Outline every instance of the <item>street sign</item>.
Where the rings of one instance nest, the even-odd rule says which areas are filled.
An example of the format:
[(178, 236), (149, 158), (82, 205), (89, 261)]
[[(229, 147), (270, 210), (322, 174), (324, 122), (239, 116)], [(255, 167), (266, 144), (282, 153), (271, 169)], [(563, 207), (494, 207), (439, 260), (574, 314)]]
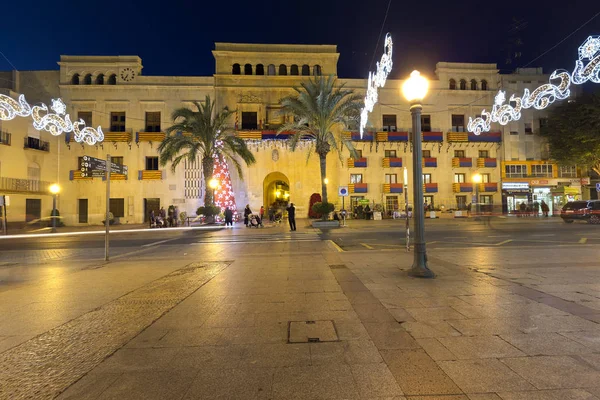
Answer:
[(596, 191), (599, 192), (600, 192), (600, 183), (596, 183)]
[[(82, 156), (79, 168), (81, 172), (81, 177), (103, 177), (106, 172), (106, 160), (104, 160), (88, 156)], [(111, 173), (114, 173), (128, 175), (128, 168), (127, 166), (111, 162)]]
[(338, 190), (338, 194), (343, 197), (348, 196), (349, 193), (348, 186), (340, 186)]

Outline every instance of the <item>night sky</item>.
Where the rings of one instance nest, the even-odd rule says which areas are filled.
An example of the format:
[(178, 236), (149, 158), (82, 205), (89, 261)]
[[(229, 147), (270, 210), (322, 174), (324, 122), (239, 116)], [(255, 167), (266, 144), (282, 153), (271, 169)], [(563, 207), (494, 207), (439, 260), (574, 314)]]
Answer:
[[(57, 69), (60, 55), (139, 55), (144, 63), (143, 75), (194, 75), (205, 76), (214, 74), (214, 60), (211, 53), (215, 42), (318, 44), (337, 44), (341, 55), (338, 67), (338, 76), (346, 78), (366, 78), (374, 53), (376, 61), (382, 54), (382, 44), (376, 46), (389, 0), (254, 1), (250, 0), (206, 1), (111, 0), (98, 2), (88, 1), (12, 1), (2, 5), (2, 21), (0, 25), (0, 49), (18, 70)], [(413, 67), (431, 75), (437, 61), (472, 62), (496, 62), (503, 73), (525, 65), (562, 40), (600, 11), (600, 3), (593, 0), (494, 2), (407, 1), (392, 0), (383, 32), (391, 32), (394, 40), (394, 78), (405, 77)], [(558, 68), (572, 69), (578, 47), (589, 35), (600, 34), (600, 15), (554, 49), (529, 66), (542, 66), (547, 70)], [(11, 65), (0, 55), (0, 70), (11, 70)], [(521, 53), (520, 57), (509, 57), (516, 52)]]

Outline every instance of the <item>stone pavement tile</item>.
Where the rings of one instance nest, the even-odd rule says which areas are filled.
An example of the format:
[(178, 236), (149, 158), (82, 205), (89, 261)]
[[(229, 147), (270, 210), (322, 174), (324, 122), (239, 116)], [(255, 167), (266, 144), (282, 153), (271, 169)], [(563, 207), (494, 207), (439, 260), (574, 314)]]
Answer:
[(383, 305), (379, 304), (355, 304), (353, 307), (361, 322), (397, 322), (394, 318)]
[(600, 371), (600, 354), (587, 354), (585, 355), (581, 355), (577, 357), (581, 359), (582, 359), (589, 364), (595, 368)]
[(214, 328), (225, 328), (246, 327), (250, 327), (255, 325), (256, 316), (254, 313), (250, 313), (241, 311), (234, 314), (227, 314), (219, 313), (211, 315), (206, 321), (203, 325), (203, 327)]
[(536, 316), (538, 315), (526, 318), (522, 318), (519, 322), (520, 327), (525, 333), (542, 332), (569, 332), (576, 331), (597, 330), (600, 334), (600, 324), (595, 323), (573, 315), (559, 316)]
[(515, 333), (522, 333), (519, 329), (519, 324), (522, 322), (518, 319), (512, 318), (495, 318), (493, 319), (488, 318), (484, 319), (473, 319), (453, 320), (447, 321), (450, 325), (462, 334), (468, 336), (474, 336), (495, 335)]
[(1, 341), (0, 339), (0, 353), (4, 351), (17, 346), (20, 344), (25, 342), (34, 337), (36, 336), (34, 335), (21, 335), (17, 336), (3, 336)]
[(104, 373), (98, 374), (88, 374), (72, 385), (68, 388), (55, 399), (60, 400), (89, 400), (96, 399), (111, 385), (121, 376), (121, 373)]
[(502, 360), (502, 362), (514, 371), (540, 389), (577, 388), (593, 387), (600, 382), (600, 372), (587, 364), (568, 356), (538, 356), (534, 357), (508, 358)]
[(437, 363), (449, 377), (466, 393), (480, 393), (504, 391), (527, 390), (531, 390), (535, 389), (533, 386), (497, 359), (479, 359), (475, 360), (441, 361)]
[(152, 325), (146, 329), (126, 344), (125, 348), (139, 348), (156, 347), (158, 342), (170, 331), (165, 328), (156, 328)]
[(351, 292), (345, 293), (347, 298), (351, 304), (380, 304), (380, 301), (374, 295), (367, 291), (363, 292)]
[(385, 364), (381, 363), (377, 364), (357, 364), (351, 365), (352, 373), (359, 392), (362, 397), (389, 397), (403, 394), (394, 377)]
[(330, 300), (332, 301), (327, 301), (328, 309), (332, 311), (339, 311), (352, 310), (352, 306), (348, 300)]
[(339, 323), (336, 323), (335, 326), (339, 339), (343, 341), (348, 340), (355, 340), (366, 339), (370, 340), (370, 337), (363, 324), (359, 322), (343, 322)]
[(172, 348), (122, 348), (109, 357), (91, 371), (94, 373), (112, 373), (140, 371), (162, 371), (167, 370), (169, 365), (178, 352), (178, 349)]
[(461, 314), (468, 318), (472, 319), (495, 318), (499, 318), (506, 317), (510, 316), (507, 310), (498, 306), (477, 306), (468, 304), (463, 302), (463, 304), (451, 305), (451, 308), (457, 311)]
[(360, 396), (354, 380), (351, 367), (347, 365), (325, 365), (321, 366), (295, 367), (282, 368), (277, 370), (273, 379), (272, 394), (274, 399), (288, 400), (289, 399), (358, 399)]
[(579, 343), (557, 333), (548, 332), (550, 333), (536, 333), (524, 334), (518, 333), (502, 335), (500, 337), (528, 355), (532, 356), (539, 355), (558, 355), (581, 354), (589, 352), (590, 349)]
[(389, 308), (388, 311), (393, 317), (395, 321), (401, 323), (409, 321), (414, 323), (415, 319), (407, 311), (401, 308)]
[(380, 349), (418, 349), (420, 347), (413, 337), (399, 324), (396, 321), (391, 323), (365, 323), (363, 324), (369, 335), (379, 350)]
[(465, 395), (435, 395), (431, 396), (409, 396), (408, 395), (407, 400), (470, 400), (468, 399), (470, 398)]
[(451, 320), (462, 319), (466, 319), (466, 317), (452, 308), (450, 307), (423, 307), (419, 308), (406, 308), (406, 311), (414, 317), (418, 321), (426, 321), (424, 322), (435, 321)]
[(585, 390), (590, 393), (597, 397), (599, 400), (600, 398), (600, 386), (595, 386), (597, 387), (590, 388), (586, 388)]
[(301, 366), (308, 366), (311, 362), (311, 354), (309, 344), (305, 343), (301, 344), (273, 343), (267, 344), (258, 344), (244, 345), (244, 350), (241, 362), (241, 368), (252, 367), (278, 367)]
[(380, 352), (389, 368), (405, 395), (430, 395), (453, 394), (461, 394), (462, 392), (438, 365), (426, 354), (424, 350), (381, 350)]
[(495, 305), (504, 304), (525, 303), (529, 303), (533, 301), (531, 300), (519, 295), (504, 295), (484, 294), (479, 295), (475, 295), (457, 296), (462, 300), (472, 305)]
[(517, 392), (500, 392), (498, 394), (502, 400), (597, 400), (597, 398), (586, 390), (578, 389), (562, 389), (558, 390), (523, 391)]
[(455, 360), (458, 358), (436, 338), (423, 338), (419, 339), (416, 339), (417, 343), (423, 348), (432, 359), (436, 361), (449, 360)]
[(451, 336), (460, 336), (461, 333), (445, 321), (423, 322), (412, 322), (408, 321), (401, 324), (401, 326), (415, 338), (431, 338)]
[(187, 400), (198, 399), (268, 399), (272, 398), (271, 388), (273, 383), (273, 376), (276, 369), (268, 368), (261, 368), (247, 367), (249, 368), (231, 369), (221, 369), (203, 368), (199, 371), (185, 395), (183, 399)]
[(584, 345), (589, 348), (596, 352), (600, 352), (600, 331), (595, 330), (591, 331), (565, 332), (561, 332), (560, 335), (564, 336)]
[(287, 323), (280, 322), (278, 323), (266, 324), (255, 327), (247, 327), (229, 328), (224, 331), (215, 344), (219, 345), (240, 344), (276, 343), (287, 343)]
[(381, 303), (388, 309), (393, 308), (400, 308), (411, 307), (416, 308), (423, 307), (423, 304), (417, 298), (409, 297), (403, 294), (403, 295), (397, 297), (383, 298), (380, 299)]
[(423, 297), (415, 299), (420, 303), (421, 303), (422, 307), (440, 307), (444, 306), (447, 307), (456, 305), (460, 306), (461, 305), (467, 305), (468, 303), (456, 296), (433, 296), (431, 297)]
[(134, 400), (138, 399), (143, 400), (158, 400), (180, 398), (185, 394), (197, 373), (196, 369), (186, 371), (136, 372), (124, 373), (97, 398), (100, 400), (121, 400), (123, 399)]
[(356, 364), (381, 363), (383, 361), (379, 352), (372, 341), (368, 340), (353, 340), (349, 341), (315, 343), (310, 343), (310, 357), (312, 365), (319, 365), (339, 363)]
[[(581, 315), (581, 317), (589, 321), (592, 321), (597, 323), (600, 324), (600, 313), (590, 314)], [(600, 302), (598, 308), (600, 311)]]
[[(177, 329), (169, 330), (166, 334), (159, 339), (153, 347), (175, 347), (198, 346), (205, 346), (218, 344), (222, 335), (229, 329), (223, 328), (211, 328), (197, 327), (199, 328)], [(152, 328), (151, 326), (147, 331)]]
[(463, 359), (495, 358), (510, 357), (517, 357), (524, 356), (525, 354), (497, 336), (477, 336), (473, 337), (467, 336), (462, 336), (458, 337), (451, 337), (439, 338), (438, 341), (454, 354), (458, 360)]
[(203, 368), (208, 368), (231, 369), (239, 367), (243, 356), (245, 355), (246, 349), (243, 345), (231, 345), (229, 346), (205, 346), (195, 347), (197, 346), (179, 348), (175, 356), (168, 366), (169, 370), (179, 370), (183, 369), (196, 370)]
[(469, 394), (467, 395), (469, 400), (503, 400), (497, 395), (499, 394), (491, 393), (483, 393), (479, 394)]

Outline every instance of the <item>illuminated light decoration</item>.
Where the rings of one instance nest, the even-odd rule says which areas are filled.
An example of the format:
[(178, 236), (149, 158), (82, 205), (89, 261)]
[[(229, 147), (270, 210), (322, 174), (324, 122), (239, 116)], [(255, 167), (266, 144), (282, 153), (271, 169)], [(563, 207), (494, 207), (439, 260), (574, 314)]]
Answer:
[(61, 99), (52, 99), (51, 113), (45, 104), (30, 106), (27, 102), (24, 95), (20, 95), (17, 101), (8, 96), (0, 94), (0, 120), (12, 120), (18, 116), (23, 117), (31, 117), (33, 120), (33, 125), (36, 130), (44, 130), (49, 132), (56, 137), (62, 133), (73, 132), (75, 140), (80, 143), (84, 142), (90, 145), (93, 145), (104, 140), (104, 136), (100, 126), (96, 129), (90, 127), (86, 127), (83, 120), (72, 122), (69, 114), (66, 114), (66, 106)]
[(392, 51), (393, 45), (391, 36), (388, 32), (385, 37), (384, 46), (384, 53), (381, 58), (380, 62), (376, 62), (376, 73), (370, 72), (369, 75), (366, 95), (364, 101), (364, 107), (361, 112), (360, 129), (360, 133), (361, 139), (368, 120), (368, 113), (373, 111), (374, 106), (378, 100), (378, 88), (384, 86), (387, 78), (392, 69), (393, 64), (392, 59)]
[[(509, 104), (505, 104), (505, 91), (498, 91), (491, 112), (483, 110), (481, 116), (474, 119), (470, 117), (467, 130), (477, 135), (490, 131), (492, 122), (497, 122), (504, 125), (521, 118), (521, 110), (533, 107), (538, 110), (544, 109), (557, 100), (564, 100), (570, 96), (570, 83), (583, 84), (589, 80), (595, 83), (600, 83), (600, 36), (589, 36), (583, 44), (578, 49), (578, 59), (575, 63), (575, 67), (572, 74), (566, 71), (556, 70), (549, 76), (549, 83), (540, 86), (530, 93), (529, 89), (525, 88), (521, 97), (517, 97), (513, 94), (509, 100)], [(561, 81), (557, 84), (551, 82), (559, 80)], [(588, 60), (587, 64), (583, 63)]]
[[(215, 205), (221, 208), (221, 212), (224, 212), (225, 208), (229, 207), (235, 215), (237, 212), (235, 198), (230, 174), (227, 163), (221, 155), (214, 155), (213, 179), (218, 180), (218, 185), (214, 192), (215, 196)], [(221, 148), (223, 147), (222, 141), (217, 141), (216, 147)]]

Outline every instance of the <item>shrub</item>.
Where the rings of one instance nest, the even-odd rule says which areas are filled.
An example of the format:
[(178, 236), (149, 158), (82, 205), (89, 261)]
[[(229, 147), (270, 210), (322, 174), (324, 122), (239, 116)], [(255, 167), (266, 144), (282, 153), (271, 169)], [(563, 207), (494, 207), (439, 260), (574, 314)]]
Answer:
[(320, 217), (319, 213), (315, 212), (313, 208), (314, 205), (322, 201), (321, 195), (317, 193), (313, 193), (310, 198), (309, 203), (309, 218), (316, 218)]
[(219, 215), (221, 211), (220, 207), (216, 206), (202, 206), (197, 209), (197, 215), (203, 215), (206, 217), (212, 217), (216, 215)]
[(312, 207), (312, 211), (319, 216), (325, 221), (328, 217), (329, 213), (330, 213), (335, 209), (335, 205), (332, 203), (328, 203), (316, 202)]

